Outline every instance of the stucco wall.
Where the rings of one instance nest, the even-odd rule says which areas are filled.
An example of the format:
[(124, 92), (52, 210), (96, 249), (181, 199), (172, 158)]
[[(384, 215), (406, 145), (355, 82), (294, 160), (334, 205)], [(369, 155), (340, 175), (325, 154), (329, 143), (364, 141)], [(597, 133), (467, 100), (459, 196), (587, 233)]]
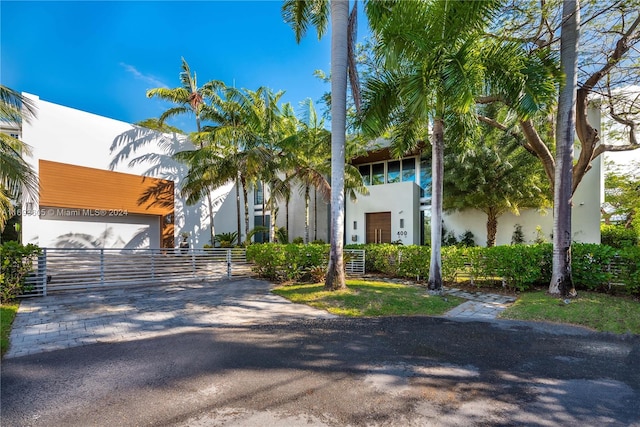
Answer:
[[(24, 94), (35, 102), (38, 116), (29, 123), (23, 123), (22, 139), (32, 147), (32, 155), (28, 160), (37, 172), (40, 159), (132, 174), (144, 175), (171, 180), (175, 182), (175, 236), (179, 236), (181, 232), (188, 232), (191, 245), (198, 248), (209, 241), (209, 223), (206, 206), (201, 202), (193, 206), (187, 206), (179, 194), (180, 182), (188, 169), (171, 158), (173, 153), (194, 147), (183, 136), (162, 134), (119, 121), (41, 100), (36, 95)], [(36, 243), (42, 246), (48, 246), (56, 243), (43, 236), (59, 236), (81, 228), (84, 234), (98, 236), (105, 231), (105, 222), (86, 221), (81, 227), (70, 222), (48, 220), (40, 215), (25, 215), (23, 219), (23, 241)], [(125, 243), (134, 244), (139, 237), (140, 219), (132, 219), (131, 224), (125, 226), (122, 222), (113, 221), (113, 229)], [(156, 227), (156, 221), (149, 218), (143, 227)], [(148, 241), (141, 246), (158, 247), (155, 240)]]
[[(420, 244), (419, 213), (419, 186), (412, 182), (401, 182), (390, 184), (368, 186), (370, 194), (368, 196), (360, 195), (355, 203), (347, 201), (346, 206), (345, 225), (346, 223), (345, 236), (346, 243), (366, 243), (366, 213), (385, 212), (391, 212), (391, 232), (392, 240), (401, 240), (404, 245)], [(404, 219), (404, 228), (400, 229), (400, 219)], [(354, 230), (354, 221), (358, 222)], [(403, 235), (406, 230), (407, 236)], [(352, 236), (356, 236), (355, 241)]]

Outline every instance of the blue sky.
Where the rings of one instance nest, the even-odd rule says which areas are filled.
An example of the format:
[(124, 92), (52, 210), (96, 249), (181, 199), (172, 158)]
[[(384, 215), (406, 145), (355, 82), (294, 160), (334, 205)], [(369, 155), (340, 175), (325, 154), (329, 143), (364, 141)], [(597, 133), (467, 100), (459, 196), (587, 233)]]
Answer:
[[(283, 100), (297, 107), (300, 101), (309, 98), (317, 101), (330, 87), (312, 75), (315, 69), (321, 69), (328, 73), (330, 66), (330, 33), (319, 42), (314, 29), (297, 45), (293, 32), (281, 17), (281, 1), (98, 1), (41, 2), (1, 0), (0, 5), (0, 82), (14, 89), (38, 95), (41, 99), (127, 122), (134, 122), (159, 115), (168, 105), (160, 101), (146, 98), (146, 90), (160, 86), (177, 87), (182, 56), (197, 74), (198, 84), (214, 79), (223, 81), (228, 85), (255, 90), (260, 86), (286, 91)], [(361, 17), (358, 39), (362, 40), (367, 28)], [(173, 123), (188, 129), (192, 120), (185, 118)]]

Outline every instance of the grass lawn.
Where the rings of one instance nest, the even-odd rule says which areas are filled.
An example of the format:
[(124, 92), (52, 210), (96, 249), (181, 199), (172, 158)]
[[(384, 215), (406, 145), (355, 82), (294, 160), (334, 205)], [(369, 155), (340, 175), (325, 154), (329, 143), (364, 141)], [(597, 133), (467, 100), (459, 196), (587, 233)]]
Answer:
[(627, 298), (582, 291), (578, 293), (578, 297), (567, 304), (556, 297), (549, 296), (543, 291), (521, 293), (515, 304), (505, 310), (499, 317), (510, 319), (558, 322), (584, 326), (604, 332), (640, 334), (640, 303)]
[(445, 297), (428, 295), (422, 288), (390, 283), (354, 280), (347, 280), (347, 290), (330, 292), (324, 290), (323, 284), (304, 284), (283, 286), (276, 288), (273, 292), (296, 303), (306, 304), (317, 308), (324, 309), (333, 314), (352, 317), (376, 316), (411, 315), (440, 315), (465, 301), (462, 299), (450, 296)]
[(0, 351), (1, 355), (5, 354), (9, 347), (9, 337), (11, 330), (11, 325), (15, 317), (18, 310), (19, 304), (15, 303), (16, 304), (4, 304), (0, 305)]

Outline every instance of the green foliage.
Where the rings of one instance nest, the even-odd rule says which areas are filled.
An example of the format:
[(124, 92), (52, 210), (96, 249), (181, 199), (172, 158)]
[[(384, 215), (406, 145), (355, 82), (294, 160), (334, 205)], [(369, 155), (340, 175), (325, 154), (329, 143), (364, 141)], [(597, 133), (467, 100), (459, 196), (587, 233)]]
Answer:
[(220, 234), (215, 235), (215, 243), (219, 244), (221, 247), (225, 248), (232, 247), (237, 240), (238, 234), (235, 230), (234, 232), (218, 233)]
[(3, 303), (14, 299), (26, 291), (25, 280), (33, 268), (33, 263), (41, 252), (41, 250), (38, 246), (31, 244), (25, 246), (15, 241), (4, 242), (0, 247), (0, 299)]
[(640, 233), (633, 228), (626, 228), (621, 225), (613, 225), (601, 224), (601, 240), (602, 244), (617, 248), (621, 248), (633, 246), (637, 246), (640, 242)]
[(9, 338), (11, 330), (11, 326), (19, 308), (19, 304), (3, 304), (0, 307), (0, 354), (3, 356), (9, 347)]
[(288, 231), (285, 227), (280, 227), (276, 229), (275, 234), (276, 239), (277, 243), (285, 244), (289, 243)]
[(326, 269), (328, 261), (329, 245), (314, 245), (265, 243), (260, 245), (252, 245), (247, 248), (247, 260), (254, 263), (254, 268), (257, 274), (264, 278), (278, 282), (284, 282), (310, 279), (311, 274), (317, 277), (318, 273), (317, 268)]
[(299, 245), (304, 244), (304, 238), (299, 236), (295, 238), (294, 238), (292, 242), (293, 244), (297, 244)]
[(458, 245), (464, 247), (472, 247), (476, 246), (475, 237), (473, 233), (471, 231), (467, 230), (463, 234), (459, 236), (459, 240)]
[(514, 231), (512, 235), (511, 244), (513, 245), (524, 244), (525, 242), (524, 234), (522, 230), (522, 226), (520, 224), (516, 224), (514, 227)]

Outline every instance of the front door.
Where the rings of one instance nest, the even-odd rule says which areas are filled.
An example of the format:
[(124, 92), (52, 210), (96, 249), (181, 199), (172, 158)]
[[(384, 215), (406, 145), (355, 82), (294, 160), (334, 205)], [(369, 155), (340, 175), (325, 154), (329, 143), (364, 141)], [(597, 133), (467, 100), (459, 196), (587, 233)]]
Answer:
[(379, 212), (377, 213), (366, 213), (366, 243), (391, 243), (391, 212)]

